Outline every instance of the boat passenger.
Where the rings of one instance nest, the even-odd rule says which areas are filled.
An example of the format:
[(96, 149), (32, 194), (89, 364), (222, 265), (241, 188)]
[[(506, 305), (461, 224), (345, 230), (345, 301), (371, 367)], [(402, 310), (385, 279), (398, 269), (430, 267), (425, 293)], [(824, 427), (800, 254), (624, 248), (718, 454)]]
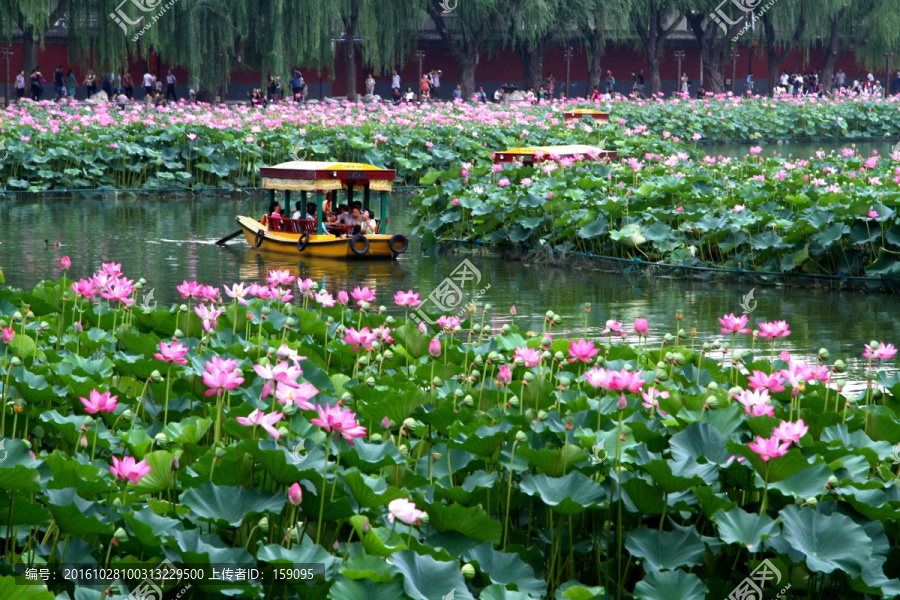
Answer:
[(343, 232), (341, 230), (335, 228), (339, 223), (336, 215), (332, 212), (327, 212), (325, 222), (324, 224), (326, 228), (326, 232), (333, 235), (339, 235)]
[(363, 216), (363, 221), (362, 230), (363, 234), (375, 234), (377, 231), (377, 223), (373, 217), (372, 213), (368, 211), (365, 211), (362, 216)]
[(355, 235), (361, 232), (361, 225), (363, 221), (361, 211), (359, 207), (355, 206), (356, 202), (350, 212), (349, 224), (354, 227), (350, 230), (350, 235)]
[(302, 210), (302, 201), (297, 201), (295, 204), (295, 209), (291, 216), (292, 219), (302, 219), (304, 218)]
[(318, 218), (316, 212), (316, 204), (312, 202), (308, 202), (306, 205), (306, 216), (302, 218), (311, 219), (317, 222)]

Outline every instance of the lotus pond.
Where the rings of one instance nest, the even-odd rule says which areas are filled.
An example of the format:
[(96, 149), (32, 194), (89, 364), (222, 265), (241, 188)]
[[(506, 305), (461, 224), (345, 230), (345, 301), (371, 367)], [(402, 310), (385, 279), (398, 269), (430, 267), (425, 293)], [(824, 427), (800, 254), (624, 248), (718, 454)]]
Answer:
[[(706, 335), (680, 334), (687, 313), (663, 318), (604, 318), (603, 330), (586, 332), (595, 315), (586, 305), (578, 315), (545, 314), (543, 322), (524, 324), (509, 306), (480, 306), (457, 317), (432, 315), (432, 327), (407, 319), (424, 295), (388, 287), (393, 314), (384, 314), (375, 289), (318, 286), (280, 269), (267, 273), (263, 284), (215, 286), (186, 280), (178, 286), (179, 304), (146, 312), (136, 305), (141, 287), (115, 262), (88, 276), (40, 283), (24, 293), (0, 288), (3, 460), (0, 464), (0, 508), (5, 520), (0, 596), (30, 598), (126, 597), (137, 584), (126, 568), (166, 559), (198, 570), (178, 581), (154, 582), (174, 596), (270, 598), (638, 598), (645, 599), (726, 597), (763, 565), (767, 590), (805, 598), (895, 597), (899, 592), (898, 463), (900, 377), (890, 372), (897, 350), (885, 340), (856, 345), (846, 354), (808, 347), (805, 359), (787, 350), (794, 324), (779, 320), (757, 322), (731, 314), (703, 317)], [(288, 566), (314, 566), (315, 577), (274, 583), (246, 577), (214, 585), (200, 575), (221, 564), (273, 573)], [(27, 567), (59, 574), (63, 567), (119, 569), (118, 576), (75, 584), (27, 582), (21, 574)], [(846, 361), (863, 360), (864, 386), (853, 394), (845, 388)], [(65, 274), (77, 267), (62, 259)]]

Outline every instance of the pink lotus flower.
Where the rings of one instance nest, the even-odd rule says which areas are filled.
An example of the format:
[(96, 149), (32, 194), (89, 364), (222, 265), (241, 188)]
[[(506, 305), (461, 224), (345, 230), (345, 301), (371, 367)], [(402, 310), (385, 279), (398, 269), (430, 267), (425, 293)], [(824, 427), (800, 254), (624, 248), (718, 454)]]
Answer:
[(296, 482), (290, 486), (288, 494), (288, 498), (290, 502), (293, 506), (298, 506), (302, 503), (302, 499), (303, 495), (301, 486)]
[(788, 421), (783, 421), (777, 426), (773, 432), (774, 437), (784, 442), (799, 444), (800, 439), (808, 432), (808, 428), (801, 418), (795, 423)]
[(0, 340), (3, 344), (8, 345), (12, 342), (15, 336), (14, 328), (10, 327), (5, 327), (2, 332), (2, 335), (0, 335)]
[(188, 348), (179, 342), (173, 342), (167, 345), (164, 341), (160, 341), (159, 346), (160, 352), (152, 355), (158, 360), (167, 362), (178, 365), (185, 365), (189, 362), (183, 357), (188, 353)]
[(867, 217), (871, 219), (876, 219), (879, 217), (879, 213), (875, 210), (871, 210), (867, 213)]
[(748, 321), (748, 316), (744, 315), (740, 317), (736, 317), (733, 312), (718, 319), (722, 327), (719, 331), (724, 334), (730, 333), (735, 334), (746, 334), (751, 332), (751, 330), (745, 327)]
[(759, 322), (760, 331), (758, 335), (759, 338), (783, 338), (788, 336), (791, 332), (786, 321), (780, 320), (781, 321), (765, 322)]
[(790, 444), (785, 442), (783, 443), (776, 437), (772, 437), (767, 439), (757, 435), (756, 442), (749, 442), (748, 447), (760, 456), (762, 460), (767, 462), (771, 459), (778, 458), (787, 454)]
[(409, 308), (414, 308), (422, 304), (419, 298), (420, 297), (419, 293), (416, 293), (411, 290), (407, 291), (409, 292), (397, 291), (394, 297), (395, 303), (399, 306)]
[(877, 347), (873, 348), (867, 344), (864, 345), (865, 351), (862, 356), (869, 359), (874, 359), (885, 360), (893, 358), (897, 354), (897, 349), (891, 344), (879, 343)]
[(307, 360), (307, 357), (299, 355), (299, 353), (291, 348), (286, 344), (282, 344), (276, 352), (277, 356), (288, 359), (295, 363)]
[(451, 202), (452, 205), (454, 206), (458, 206), (459, 204), (459, 199), (457, 198), (453, 198)]
[(147, 465), (146, 460), (142, 460), (136, 463), (134, 457), (124, 456), (120, 462), (114, 455), (112, 458), (113, 466), (110, 467), (110, 472), (119, 479), (125, 480), (134, 485), (138, 483), (145, 476), (151, 471), (151, 467)]
[(102, 272), (112, 277), (119, 277), (122, 273), (122, 265), (119, 263), (110, 262), (112, 263), (102, 263)]
[(612, 390), (613, 372), (606, 369), (598, 367), (594, 367), (584, 373), (585, 379), (589, 384), (596, 389)]
[(619, 322), (615, 319), (611, 319), (606, 321), (606, 327), (600, 332), (602, 336), (603, 335), (611, 334), (623, 336), (623, 337), (627, 334)]
[(185, 279), (181, 285), (176, 286), (177, 291), (180, 293), (183, 299), (199, 299), (203, 297), (204, 290), (202, 285), (196, 282), (188, 282)]
[(117, 408), (117, 396), (113, 396), (108, 392), (101, 393), (96, 390), (92, 390), (89, 395), (89, 399), (81, 397), (80, 400), (84, 405), (85, 409), (89, 414), (106, 413), (111, 413)]
[[(759, 406), (769, 406), (770, 398), (768, 390), (764, 388), (763, 389), (750, 391), (748, 390), (742, 390), (737, 396), (738, 401), (745, 407), (745, 411), (748, 415), (759, 416), (759, 414), (754, 414), (754, 407)], [(767, 409), (762, 413), (769, 413)], [(757, 409), (756, 413), (761, 412)]]
[(71, 284), (70, 287), (77, 296), (87, 299), (92, 299), (98, 292), (92, 279), (83, 279)]
[(781, 371), (774, 372), (770, 375), (758, 370), (754, 370), (752, 375), (748, 379), (748, 385), (755, 390), (759, 391), (764, 389), (774, 393), (785, 391), (785, 387), (783, 385), (785, 378)]
[(665, 391), (661, 391), (651, 386), (641, 393), (643, 399), (642, 406), (645, 408), (657, 410), (662, 416), (668, 416), (667, 413), (659, 408), (659, 400), (660, 398), (664, 399), (669, 397), (669, 392)]
[(297, 284), (298, 288), (303, 296), (307, 297), (311, 297), (314, 293), (317, 288), (317, 285), (312, 279), (308, 278), (301, 280), (297, 279)]
[(320, 392), (311, 384), (307, 382), (303, 382), (298, 385), (290, 385), (283, 383), (278, 383), (275, 392), (276, 399), (279, 404), (287, 406), (295, 406), (304, 410), (313, 410), (315, 407), (308, 401)]
[(502, 188), (511, 185), (511, 184), (510, 180), (506, 177), (502, 177), (498, 182), (498, 186)]
[(325, 308), (329, 308), (334, 307), (335, 301), (332, 295), (325, 290), (321, 290), (314, 295), (315, 301)]
[(382, 430), (386, 430), (390, 429), (390, 422), (389, 418), (387, 416), (383, 417), (381, 424)]
[(245, 306), (248, 304), (245, 298), (249, 292), (242, 283), (235, 283), (230, 288), (227, 286), (222, 286), (228, 296), (236, 300), (240, 304)]
[(59, 260), (59, 265), (62, 270), (68, 270), (71, 266), (71, 261), (69, 257), (68, 256), (64, 256)]
[(106, 288), (100, 291), (100, 295), (111, 302), (116, 301), (125, 305), (131, 305), (135, 301), (130, 297), (134, 290), (132, 284), (129, 280), (117, 279), (107, 284)]
[(508, 364), (503, 364), (499, 370), (497, 381), (502, 385), (508, 385), (512, 380), (512, 373), (511, 369)]
[(461, 320), (457, 317), (443, 315), (437, 319), (437, 323), (441, 328), (448, 332), (454, 331), (457, 327), (461, 327)]
[(354, 445), (354, 438), (360, 438), (366, 436), (366, 428), (358, 424), (355, 413), (348, 409), (343, 409), (337, 405), (332, 406), (330, 405), (318, 405), (316, 408), (320, 418), (314, 418), (309, 421), (328, 432), (339, 433), (350, 445)]
[(273, 367), (268, 365), (254, 365), (253, 368), (257, 375), (266, 380), (261, 393), (261, 398), (266, 398), (273, 391), (275, 384), (283, 384), (292, 387), (298, 387), (296, 380), (302, 374), (302, 370), (298, 365), (285, 362), (280, 362)]
[(649, 332), (649, 325), (647, 319), (643, 318), (635, 318), (633, 329), (635, 334), (642, 337), (647, 336)]
[(340, 304), (346, 306), (349, 301), (349, 297), (347, 292), (343, 290), (338, 292), (337, 301)]
[(568, 351), (571, 358), (569, 358), (569, 362), (581, 362), (590, 363), (594, 357), (599, 353), (599, 349), (595, 347), (594, 342), (581, 339), (577, 341), (571, 341)]
[(375, 290), (368, 287), (355, 287), (351, 294), (352, 297), (357, 300), (357, 305), (361, 307), (365, 303), (372, 303), (375, 299)]
[(541, 353), (534, 349), (526, 347), (518, 347), (514, 350), (513, 359), (522, 359), (525, 367), (530, 368), (537, 367), (541, 360)]
[(400, 521), (409, 525), (421, 525), (422, 519), (426, 512), (417, 509), (414, 503), (404, 498), (392, 500), (388, 506), (389, 512), (388, 519), (392, 524), (395, 519)]
[(362, 346), (366, 351), (370, 351), (373, 349), (372, 344), (376, 341), (378, 336), (366, 327), (359, 331), (351, 327), (346, 330), (343, 340), (346, 344), (351, 344), (354, 352), (358, 351), (359, 347)]
[(442, 348), (440, 340), (435, 336), (429, 343), (428, 348), (429, 354), (433, 357), (437, 357), (441, 356)]
[(236, 421), (241, 424), (247, 426), (261, 426), (271, 436), (276, 439), (280, 438), (281, 434), (273, 425), (278, 422), (284, 417), (283, 413), (278, 412), (268, 413), (264, 413), (257, 408), (246, 417), (237, 417)]
[(241, 370), (237, 368), (237, 361), (233, 359), (222, 359), (214, 355), (204, 366), (203, 381), (206, 386), (210, 388), (205, 394), (206, 397), (235, 389), (241, 385), (245, 381), (242, 376)]
[(225, 309), (221, 307), (215, 309), (211, 306), (203, 305), (194, 306), (194, 311), (202, 320), (202, 327), (205, 333), (217, 328), (217, 318), (223, 313)]
[(515, 305), (511, 305), (510, 310), (510, 315), (512, 316), (516, 316), (517, 314), (517, 310)]
[(283, 285), (288, 286), (292, 285), (296, 277), (291, 275), (288, 270), (270, 270), (268, 276), (265, 280), (271, 285)]

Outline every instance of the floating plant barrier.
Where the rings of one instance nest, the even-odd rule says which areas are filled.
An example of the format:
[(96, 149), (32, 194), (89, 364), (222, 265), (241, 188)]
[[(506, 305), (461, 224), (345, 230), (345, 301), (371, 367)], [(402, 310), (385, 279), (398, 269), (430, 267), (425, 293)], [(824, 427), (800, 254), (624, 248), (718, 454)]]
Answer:
[[(124, 597), (136, 582), (128, 577), (70, 585), (25, 579), (27, 568), (59, 575), (62, 566), (116, 570), (164, 559), (203, 570), (222, 563), (270, 572), (293, 565), (315, 565), (315, 577), (274, 584), (251, 580), (212, 585), (195, 579), (182, 597), (370, 598), (681, 598), (724, 597), (764, 565), (771, 577), (762, 583), (773, 591), (789, 586), (792, 598), (868, 598), (900, 594), (897, 578), (900, 447), (900, 378), (881, 369), (896, 358), (893, 345), (861, 342), (867, 384), (858, 396), (846, 396), (843, 362), (822, 349), (810, 365), (781, 350), (790, 326), (783, 321), (754, 324), (732, 314), (719, 319), (722, 335), (702, 340), (678, 330), (680, 323), (608, 322), (599, 340), (559, 334), (588, 328), (590, 305), (575, 324), (548, 310), (542, 331), (523, 332), (513, 322), (495, 330), (489, 304), (458, 317), (441, 316), (433, 327), (385, 316), (372, 289), (325, 290), (282, 271), (271, 271), (266, 285), (212, 287), (189, 281), (178, 287), (185, 305), (150, 311), (134, 304), (140, 286), (111, 262), (89, 280), (45, 282), (26, 292), (0, 288), (0, 372), (4, 450), (0, 470), (0, 511), (4, 517), (0, 597), (49, 598), (66, 588), (78, 598), (104, 591)], [(393, 299), (407, 313), (420, 307), (419, 293), (398, 291)], [(659, 347), (646, 342), (649, 331), (671, 329)]]
[(723, 96), (700, 101), (677, 99), (606, 102), (593, 106), (611, 112), (611, 127), (595, 128), (573, 123), (563, 124), (562, 111), (585, 105), (576, 102), (541, 105), (448, 104), (400, 107), (355, 104), (271, 105), (266, 109), (180, 104), (156, 110), (138, 102), (122, 111), (112, 105), (94, 106), (23, 102), (0, 113), (0, 157), (0, 188), (11, 192), (105, 188), (170, 190), (259, 186), (258, 168), (297, 159), (358, 161), (398, 170), (400, 182), (415, 183), (430, 170), (450, 168), (489, 157), (490, 152), (510, 147), (574, 143), (598, 143), (618, 129), (648, 128), (658, 135), (668, 134), (687, 145), (696, 137), (704, 140), (782, 138), (787, 131), (795, 138), (850, 136), (892, 137), (900, 133), (895, 116), (899, 105), (896, 99), (745, 99)]
[(653, 137), (645, 127), (637, 127), (612, 142), (626, 158), (612, 165), (551, 156), (538, 165), (465, 163), (459, 168), (431, 172), (421, 181), (432, 186), (410, 201), (417, 214), (417, 232), (429, 232), (440, 238), (479, 240), (495, 244), (539, 246), (613, 257), (686, 265), (764, 271), (897, 278), (900, 273), (900, 230), (897, 212), (900, 199), (900, 156), (859, 155), (852, 146), (830, 154), (819, 150), (812, 159), (795, 160), (753, 145), (746, 160), (701, 155), (696, 149)]

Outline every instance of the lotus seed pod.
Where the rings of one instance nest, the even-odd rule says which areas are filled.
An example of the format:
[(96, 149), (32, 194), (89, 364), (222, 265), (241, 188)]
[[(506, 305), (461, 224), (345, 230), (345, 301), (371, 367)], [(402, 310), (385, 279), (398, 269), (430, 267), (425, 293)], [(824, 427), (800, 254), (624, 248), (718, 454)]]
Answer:
[(388, 325), (393, 325), (396, 321), (396, 320), (392, 315), (391, 317), (390, 315), (385, 318), (385, 323)]
[(702, 346), (703, 351), (704, 351), (708, 352), (712, 347), (710, 343), (708, 342), (704, 342)]
[(571, 384), (571, 379), (568, 377), (560, 377), (559, 380), (560, 385), (564, 387), (569, 387)]
[(841, 378), (842, 379), (837, 379), (835, 383), (840, 388), (844, 388), (847, 384), (847, 379)]
[(707, 389), (712, 390), (717, 390), (718, 388), (718, 384), (714, 381), (710, 381), (707, 385)]
[(371, 433), (369, 440), (374, 443), (379, 443), (383, 441), (383, 436), (379, 433), (373, 433), (372, 435)]
[(284, 426), (280, 426), (278, 429), (279, 434), (280, 433), (281, 437), (286, 437), (290, 435), (290, 431), (288, 427)]
[(364, 355), (363, 355), (359, 357), (358, 362), (361, 365), (368, 365), (369, 361), (369, 360), (368, 356)]
[(548, 310), (545, 314), (545, 317), (548, 319), (552, 319), (554, 315), (553, 311)]
[(179, 312), (187, 312), (188, 310), (188, 308), (186, 304), (180, 304), (178, 308)]
[(387, 308), (383, 305), (378, 306), (378, 310), (381, 314), (382, 313), (386, 312)]
[(440, 377), (436, 376), (432, 379), (432, 385), (435, 387), (440, 387), (443, 383), (443, 381)]
[(820, 348), (818, 352), (818, 356), (820, 360), (828, 360), (830, 357), (830, 352), (825, 348)]
[(150, 375), (151, 380), (155, 383), (159, 383), (163, 381), (163, 377), (161, 374), (158, 370), (153, 370)]
[(873, 340), (869, 342), (869, 346), (872, 348), (876, 348), (879, 346), (879, 342), (875, 340)]
[(90, 427), (94, 422), (94, 418), (89, 415), (86, 415), (84, 419), (84, 425), (88, 427)]
[(521, 430), (516, 433), (515, 438), (518, 443), (526, 443), (528, 440), (527, 434), (523, 431), (522, 432)]
[(658, 368), (655, 372), (655, 378), (660, 380), (661, 381), (668, 381), (669, 377), (668, 371), (659, 369)]
[(266, 316), (270, 314), (271, 314), (271, 308), (267, 306), (263, 306), (260, 311), (262, 315)]
[(839, 481), (836, 476), (833, 475), (828, 478), (827, 483), (831, 486), (833, 486), (838, 485)]
[(133, 418), (134, 414), (132, 410), (130, 409), (125, 409), (122, 413), (122, 417), (124, 421), (129, 421)]
[(404, 458), (409, 456), (409, 448), (406, 444), (402, 444), (398, 449), (400, 453)]
[(348, 402), (352, 401), (353, 397), (351, 393), (348, 391), (344, 391), (341, 396), (341, 400), (345, 401), (343, 402)]
[(173, 334), (173, 337), (178, 338), (183, 338), (185, 335), (183, 331), (179, 329), (176, 329)]
[(442, 458), (443, 454), (441, 453), (436, 452), (432, 452), (431, 456), (433, 461), (436, 461)]
[(484, 362), (484, 361), (483, 357), (479, 355), (480, 356), (476, 356), (473, 362), (474, 362), (476, 366), (481, 367), (483, 366)]
[(491, 311), (492, 309), (492, 305), (488, 303), (487, 302), (484, 306), (484, 311)]
[(296, 409), (294, 405), (288, 405), (283, 408), (282, 411), (285, 415), (289, 416), (293, 415), (296, 411)]
[(10, 359), (10, 364), (13, 366), (20, 366), (22, 363), (20, 359), (16, 356), (15, 356)]
[(666, 369), (666, 365), (665, 363), (660, 361), (656, 365), (656, 369), (660, 370), (664, 370)]
[(118, 542), (123, 543), (127, 541), (128, 537), (127, 533), (124, 528), (119, 527), (115, 530), (114, 537)]
[(634, 367), (630, 364), (626, 363), (624, 367), (623, 368), (626, 372), (630, 372), (634, 371)]
[(663, 337), (666, 342), (671, 342), (676, 338), (670, 333), (666, 333)]
[(269, 522), (267, 517), (263, 516), (258, 522), (258, 526), (259, 530), (263, 533), (269, 533)]
[(219, 446), (218, 445), (215, 449), (214, 454), (216, 458), (222, 458), (226, 455), (226, 451), (223, 447)]
[(814, 507), (817, 505), (818, 501), (816, 497), (811, 497), (806, 499), (805, 503), (809, 506)]
[(681, 366), (685, 364), (686, 360), (685, 356), (681, 353), (675, 353), (673, 357), (673, 360), (676, 365), (677, 366)]
[(385, 360), (390, 360), (394, 357), (394, 353), (390, 349), (386, 349), (383, 354)]
[(143, 284), (142, 284), (138, 281), (133, 285), (133, 289), (137, 290), (141, 290), (143, 288)]
[(834, 362), (834, 371), (838, 373), (843, 373), (847, 370), (845, 362), (841, 359), (839, 359)]
[(525, 410), (525, 415), (526, 419), (530, 420), (534, 420), (534, 410), (530, 408), (529, 408)]
[(298, 320), (294, 317), (288, 317), (286, 320), (286, 325), (292, 328), (298, 325)]
[(511, 396), (508, 401), (509, 406), (512, 407), (518, 407), (520, 402), (517, 396)]
[(549, 415), (546, 411), (542, 410), (541, 409), (538, 413), (538, 419), (542, 421), (545, 421), (549, 416)]
[(476, 573), (474, 566), (469, 563), (465, 563), (461, 568), (461, 572), (465, 579), (470, 580), (474, 579)]
[(415, 431), (417, 427), (417, 421), (412, 418), (408, 418), (403, 421), (403, 427), (405, 427), (407, 431), (411, 433)]
[(384, 360), (384, 357), (382, 353), (377, 353), (374, 358), (375, 362), (380, 363)]
[(32, 444), (29, 440), (25, 439), (26, 440), (21, 440), (30, 451), (32, 448)]
[(366, 301), (362, 301), (360, 304), (360, 309), (363, 311), (368, 311), (371, 307), (371, 305)]
[(706, 402), (706, 406), (711, 410), (715, 410), (719, 407), (719, 402), (717, 397), (712, 395), (707, 397)]
[[(482, 329), (482, 333), (485, 335), (491, 335), (492, 331), (492, 327), (488, 325), (485, 325)], [(454, 330), (458, 332), (462, 328), (457, 328)]]
[(43, 438), (45, 433), (45, 432), (42, 426), (36, 426), (33, 431), (34, 436), (39, 439)]
[(371, 376), (366, 378), (366, 385), (370, 387), (375, 387), (376, 383), (376, 381), (374, 377)]
[(471, 407), (474, 403), (474, 398), (470, 395), (466, 395), (463, 399), (462, 402), (466, 405)]
[(665, 362), (671, 362), (674, 358), (674, 356), (673, 352), (666, 352), (664, 359)]
[(168, 440), (167, 436), (165, 433), (161, 432), (154, 436), (155, 441), (160, 444), (165, 444)]
[(714, 341), (712, 344), (712, 348), (714, 349), (718, 349), (721, 348), (721, 343), (718, 341)]
[(729, 397), (733, 397), (738, 395), (744, 390), (738, 386), (734, 386), (729, 389), (728, 392)]
[(678, 336), (682, 338), (686, 338), (687, 336), (687, 334), (685, 330), (683, 329), (679, 329), (678, 332)]
[(473, 381), (477, 381), (481, 376), (481, 372), (477, 370), (473, 370), (470, 375), (470, 377)]
[(16, 311), (13, 315), (12, 317), (13, 321), (18, 321), (23, 320), (24, 316), (21, 311)]
[(527, 382), (531, 383), (530, 382), (534, 381), (535, 377), (535, 375), (531, 372), (529, 371), (524, 374), (523, 379)]
[(545, 351), (541, 353), (542, 359), (546, 361), (549, 361), (553, 355), (552, 355), (550, 351)]
[(382, 347), (380, 342), (376, 341), (373, 341), (371, 345), (372, 349), (376, 351), (379, 351), (381, 348)]
[(4, 328), (7, 327), (8, 323), (5, 319), (0, 319), (0, 328)]
[(463, 396), (465, 392), (460, 388), (459, 388), (454, 391), (454, 397), (458, 398)]
[(552, 340), (550, 336), (544, 336), (541, 341), (542, 346), (548, 346), (552, 345)]
[(428, 523), (430, 519), (429, 515), (426, 512), (420, 519), (422, 523)]
[(332, 316), (328, 316), (326, 322), (330, 325), (334, 324), (334, 319)]
[(558, 351), (554, 353), (554, 359), (559, 362), (563, 362), (566, 358), (564, 354), (560, 351)]

